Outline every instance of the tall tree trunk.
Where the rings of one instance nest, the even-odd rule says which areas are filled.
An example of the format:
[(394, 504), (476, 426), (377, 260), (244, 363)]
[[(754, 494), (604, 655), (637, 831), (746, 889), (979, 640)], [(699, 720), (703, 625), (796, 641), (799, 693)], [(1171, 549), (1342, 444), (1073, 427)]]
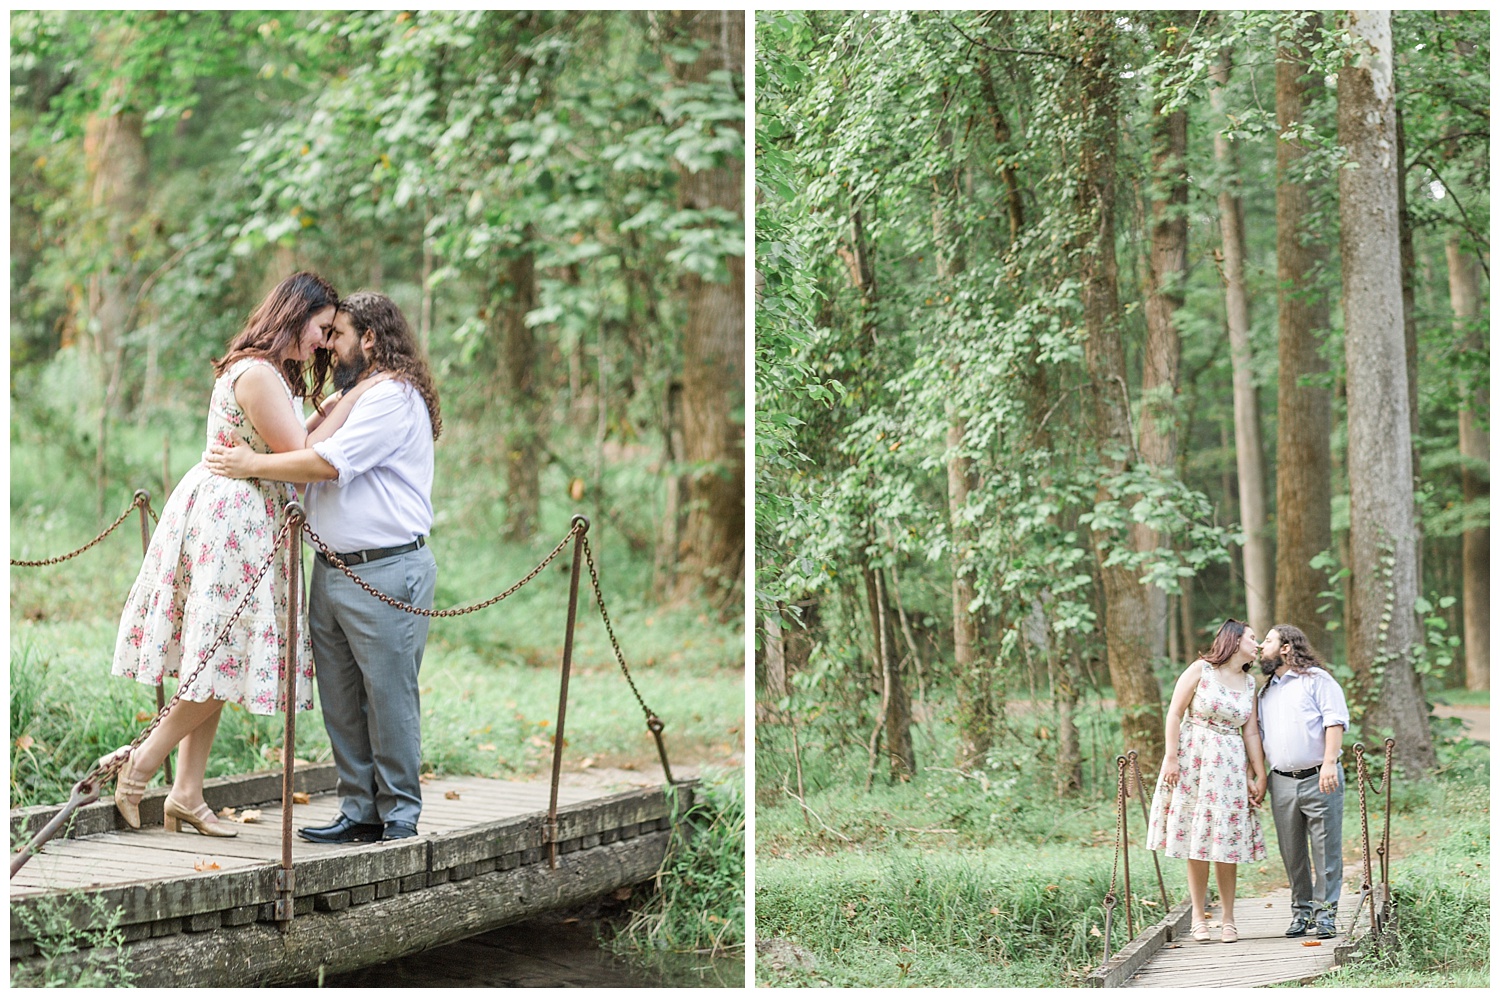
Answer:
[(865, 563), (864, 576), (877, 657), (876, 666), (880, 682), (883, 709), (881, 719), (891, 779), (906, 779), (916, 772), (916, 762), (910, 729), (912, 720), (909, 695), (904, 685), (895, 641), (894, 614), (890, 604), (884, 570)]
[(970, 608), (976, 596), (969, 561), (974, 541), (972, 524), (965, 513), (973, 483), (972, 458), (962, 452), (966, 423), (951, 408), (947, 440), (950, 456), (947, 469), (950, 524), (953, 550), (951, 557), (954, 657), (958, 697), (958, 741), (955, 764), (958, 769), (967, 770), (984, 762), (992, 744), (994, 721), (991, 693), (992, 677), (985, 653), (979, 647), (979, 630), (975, 615)]
[[(1111, 12), (1081, 11), (1072, 14), (1074, 25), (1068, 34), (1076, 48), (1076, 91), (1083, 131), (1078, 150), (1075, 242), (1078, 247), (1093, 433), (1106, 476), (1124, 471), (1134, 454), (1121, 327), (1114, 225), (1119, 104), (1118, 86), (1119, 68), (1114, 57), (1114, 16)], [(1152, 669), (1148, 643), (1140, 624), (1147, 614), (1145, 587), (1131, 568), (1107, 563), (1112, 546), (1129, 538), (1110, 538), (1100, 529), (1091, 534), (1104, 594), (1104, 624), (1109, 672), (1120, 711), (1125, 748), (1138, 750), (1144, 768), (1153, 770), (1160, 764), (1163, 742), (1163, 719), (1160, 689)], [(1100, 503), (1119, 499), (1102, 480), (1096, 495)]]
[[(728, 255), (725, 280), (713, 280), (696, 273), (685, 273), (680, 280), (687, 308), (683, 338), (683, 423), (686, 457), (692, 470), (691, 499), (680, 549), (679, 594), (701, 589), (725, 607), (732, 607), (743, 585), (745, 544), (744, 527), (745, 452), (744, 427), (745, 276), (743, 255)], [(678, 11), (669, 21), (678, 45), (699, 43), (702, 47), (693, 62), (670, 60), (674, 77), (681, 84), (705, 84), (712, 74), (726, 71), (738, 80), (744, 73), (745, 14), (741, 11)], [(744, 218), (744, 159), (731, 155), (712, 168), (679, 171), (679, 204), (684, 210), (698, 211), (725, 210)]]
[[(84, 364), (93, 390), (79, 394), (79, 417), (96, 419), (95, 451), (96, 515), (101, 520), (105, 514), (107, 439), (121, 384), (124, 341), (138, 278), (135, 254), (137, 241), (133, 230), (146, 206), (147, 159), (141, 114), (119, 110), (125, 99), (123, 78), (116, 78), (104, 87), (99, 111), (89, 115), (85, 123), (84, 147), (89, 209), (86, 239), (96, 261), (88, 276), (86, 290), (86, 320), (78, 327), (84, 331)], [(96, 58), (118, 64), (119, 53), (125, 51), (124, 39), (107, 32), (96, 39)]]
[[(1231, 354), (1238, 490), (1245, 541), (1242, 551), (1249, 623), (1262, 637), (1273, 624), (1274, 561), (1265, 504), (1266, 489), (1259, 407), (1254, 381), (1254, 365), (1250, 345), (1250, 319), (1244, 272), (1245, 245), (1243, 215), (1235, 151), (1227, 135), (1219, 128), (1214, 135), (1215, 158), (1227, 180), (1218, 197), (1223, 252), (1226, 310)], [(1223, 50), (1212, 72), (1216, 85), (1210, 91), (1210, 101), (1216, 118), (1225, 115), (1223, 88), (1228, 86), (1231, 64), (1230, 52)]]
[[(1149, 239), (1145, 307), (1146, 337), (1142, 383), (1139, 437), (1141, 459), (1165, 474), (1175, 473), (1181, 341), (1174, 314), (1183, 307), (1188, 238), (1187, 113), (1185, 106), (1164, 114), (1162, 100), (1158, 98), (1153, 119)], [(1154, 660), (1166, 654), (1168, 621), (1166, 591), (1153, 585), (1144, 589), (1146, 615), (1139, 625), (1144, 629), (1149, 653)], [(1170, 544), (1170, 538), (1145, 524), (1131, 524), (1132, 546), (1138, 551), (1152, 551)], [(1182, 34), (1172, 29), (1185, 14), (1170, 14), (1162, 30), (1160, 47), (1165, 51), (1177, 50)]]
[(544, 412), (537, 394), (535, 333), (524, 319), (535, 307), (536, 293), (534, 255), (524, 250), (506, 260), (506, 287), (495, 311), (501, 326), (501, 379), (505, 387), (509, 418), (505, 430), (506, 499), (503, 535), (507, 541), (526, 541), (536, 532), (540, 503), (539, 469), (542, 437), (539, 424)]
[(1320, 650), (1326, 648), (1326, 621), (1319, 609), (1327, 578), (1309, 563), (1320, 553), (1331, 549), (1331, 391), (1323, 382), (1329, 367), (1319, 348), (1321, 332), (1329, 327), (1329, 302), (1317, 283), (1328, 254), (1318, 233), (1311, 231), (1312, 203), (1308, 186), (1301, 178), (1306, 147), (1292, 132), (1303, 124), (1314, 91), (1323, 84), (1311, 67), (1307, 42), (1320, 23), (1315, 12), (1294, 13), (1279, 41), (1276, 71), (1276, 101), (1278, 125), (1276, 210), (1277, 216), (1278, 340), (1276, 515), (1277, 521), (1275, 619), (1301, 627)]
[(1396, 736), (1402, 758), (1421, 770), (1436, 766), (1422, 690), (1411, 659), (1419, 637), (1416, 619), (1416, 534), (1405, 344), (1402, 314), (1395, 122), (1389, 11), (1350, 11), (1345, 22), (1352, 42), (1338, 82), (1338, 136), (1350, 159), (1339, 175), (1340, 211), (1347, 388), (1352, 590), (1349, 656), (1367, 706), (1365, 728), (1368, 737)]
[[(1489, 529), (1486, 521), (1463, 531), (1462, 544), (1464, 660), (1466, 689), (1489, 690)], [(1463, 461), (1461, 474), (1464, 502), (1468, 506), (1488, 497), (1488, 464), (1489, 446), (1487, 390), (1477, 392), (1466, 386), (1460, 395), (1459, 422), (1459, 446)], [(1459, 233), (1449, 235), (1446, 250), (1455, 335), (1461, 339), (1467, 351), (1478, 353), (1484, 351), (1480, 302), (1480, 281), (1476, 259), (1464, 251)]]
[[(1407, 176), (1403, 118), (1398, 105), (1395, 114), (1399, 239), (1403, 326), (1409, 409), (1409, 428), (1411, 439), (1411, 462), (1413, 483), (1421, 480), (1420, 452), (1416, 442), (1419, 432), (1418, 351), (1415, 286), (1415, 252), (1411, 219), (1408, 211), (1406, 191)], [(1424, 554), (1423, 525), (1420, 519), (1414, 519), (1416, 529), (1414, 574), (1419, 595), (1423, 585), (1423, 560)]]
[[(979, 647), (979, 624), (970, 607), (976, 596), (970, 562), (975, 534), (967, 512), (970, 491), (975, 486), (972, 457), (965, 451), (966, 418), (962, 410), (952, 399), (965, 374), (958, 360), (950, 366), (955, 390), (947, 406), (947, 476), (951, 554), (954, 662), (958, 704), (958, 742), (954, 765), (962, 771), (984, 763), (992, 743), (994, 720), (991, 695), (992, 676), (986, 653)], [(961, 170), (954, 165), (948, 173), (932, 177), (934, 204), (932, 213), (936, 271), (940, 290), (950, 305), (945, 314), (951, 322), (958, 297), (952, 281), (966, 267), (961, 238), (951, 214), (962, 191)], [(939, 138), (945, 150), (951, 147), (951, 136), (946, 129)]]

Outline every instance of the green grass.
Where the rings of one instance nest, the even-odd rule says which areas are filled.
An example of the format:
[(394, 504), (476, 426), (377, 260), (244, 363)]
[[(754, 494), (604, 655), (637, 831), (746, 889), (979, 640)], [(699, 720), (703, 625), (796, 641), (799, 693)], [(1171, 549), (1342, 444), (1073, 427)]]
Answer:
[(668, 953), (719, 956), (742, 950), (745, 942), (745, 862), (744, 847), (746, 816), (743, 787), (727, 773), (706, 773), (692, 805), (684, 814), (675, 814), (673, 837), (649, 897), (608, 943), (613, 951), (624, 954)]
[(1437, 703), (1459, 706), (1488, 706), (1490, 702), (1490, 690), (1469, 690), (1462, 688), (1453, 688), (1429, 693), (1429, 699)]
[[(799, 728), (807, 811), (798, 804), (790, 734), (782, 724), (757, 727), (757, 983), (772, 986), (1073, 986), (1103, 959), (1102, 902), (1114, 857), (1113, 765), (1114, 719), (1096, 701), (1079, 711), (1086, 755), (1090, 750), (1089, 725), (1101, 725), (1098, 742), (1110, 765), (1085, 765), (1086, 793), (1063, 803), (1051, 794), (1052, 721), (1032, 714), (1005, 736), (984, 770), (966, 777), (950, 769), (936, 750), (952, 743), (950, 725), (936, 700), (917, 748), (922, 770), (908, 783), (890, 784), (880, 777), (864, 792), (867, 757), (862, 748), (840, 748), (841, 723), (822, 715)], [(1387, 979), (1449, 984), (1485, 980), (1488, 973), (1488, 747), (1451, 738), (1439, 745), (1446, 775), (1436, 779), (1394, 781), (1393, 872), (1407, 941), (1399, 962), (1367, 963), (1339, 973), (1365, 987)], [(1134, 799), (1130, 801), (1132, 888), (1139, 920), (1160, 911), (1152, 860), (1142, 845), (1146, 823)], [(1269, 813), (1263, 815), (1268, 858), (1239, 868), (1242, 898), (1285, 885)], [(1357, 789), (1347, 790), (1344, 835), (1346, 864), (1357, 865), (1361, 831)], [(1185, 863), (1163, 860), (1162, 868), (1171, 902), (1185, 897)], [(1384, 797), (1371, 796), (1371, 843), (1379, 843)], [(1113, 946), (1125, 943), (1121, 905)]]

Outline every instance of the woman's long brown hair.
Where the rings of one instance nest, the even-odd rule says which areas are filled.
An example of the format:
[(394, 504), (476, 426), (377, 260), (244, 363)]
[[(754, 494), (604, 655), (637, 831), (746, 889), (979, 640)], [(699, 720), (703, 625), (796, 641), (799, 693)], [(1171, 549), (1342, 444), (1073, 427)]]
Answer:
[[(1230, 618), (1222, 624), (1209, 651), (1199, 657), (1215, 666), (1222, 665), (1230, 660), (1238, 649), (1248, 625), (1244, 622)], [(1249, 672), (1251, 665), (1248, 661), (1243, 667), (1243, 671)]]
[(326, 349), (316, 351), (310, 371), (298, 360), (289, 358), (311, 317), (326, 308), (337, 307), (339, 300), (335, 288), (319, 275), (306, 271), (296, 273), (283, 280), (252, 312), (242, 330), (231, 342), (224, 356), (213, 361), (214, 376), (219, 377), (234, 363), (246, 357), (262, 358), (278, 366), (294, 394), (310, 399), (316, 407), (321, 400), (331, 360)]

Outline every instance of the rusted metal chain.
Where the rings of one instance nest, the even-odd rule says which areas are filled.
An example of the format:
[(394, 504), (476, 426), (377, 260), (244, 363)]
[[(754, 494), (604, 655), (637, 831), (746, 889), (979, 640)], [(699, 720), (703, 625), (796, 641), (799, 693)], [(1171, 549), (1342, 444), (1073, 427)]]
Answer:
[(94, 547), (116, 530), (138, 507), (146, 509), (155, 518), (155, 513), (150, 508), (150, 495), (143, 490), (138, 490), (130, 504), (110, 526), (85, 545), (67, 554), (39, 560), (10, 559), (11, 567), (43, 567), (62, 563), (77, 557)]
[[(1148, 830), (1150, 825), (1150, 804), (1149, 793), (1143, 780), (1139, 766), (1138, 751), (1130, 750), (1126, 755), (1135, 780), (1135, 784), (1139, 791), (1142, 811)], [(1161, 870), (1158, 852), (1154, 850), (1149, 850), (1154, 863), (1164, 915), (1171, 907)]]
[[(88, 771), (72, 788), (72, 798), (82, 803), (97, 799), (104, 783), (121, 769), (140, 745), (161, 723), (191, 683), (206, 666), (226, 640), (270, 567), (274, 564), (289, 531), (288, 524), (284, 523), (273, 540), (272, 553), (248, 585), (246, 593), (208, 650), (200, 654), (198, 663), (191, 673), (181, 679), (174, 694), (132, 742), (107, 756)], [(55, 820), (30, 840), (12, 859), (12, 878), (32, 855), (46, 843), (61, 825)]]
[(1115, 849), (1110, 883), (1103, 900), (1104, 908), (1104, 954), (1100, 969), (1107, 967), (1111, 953), (1112, 931), (1114, 911), (1118, 901), (1116, 890), (1122, 851), (1123, 826), (1125, 813), (1125, 782), (1124, 755), (1117, 758), (1119, 772), (1117, 783), (1116, 808)]
[(617, 662), (631, 691), (646, 717), (647, 725), (655, 740), (667, 783), (671, 784), (675, 782), (672, 776), (663, 737), (665, 725), (658, 716), (648, 707), (635, 684), (614, 631), (604, 600), (596, 566), (586, 534), (582, 544), (597, 604)]
[[(150, 503), (150, 493), (143, 489), (135, 492), (136, 505), (140, 510), (140, 521), (143, 561), (149, 553), (151, 532), (148, 516), (152, 520), (157, 519)], [(165, 708), (164, 676), (155, 684), (155, 696), (158, 713)], [(174, 782), (174, 774), (170, 751), (164, 758), (163, 765), (165, 779), (169, 784)]]
[(1372, 939), (1378, 936), (1379, 928), (1378, 914), (1373, 892), (1373, 881), (1369, 839), (1369, 828), (1366, 793), (1367, 785), (1377, 793), (1370, 779), (1365, 762), (1365, 747), (1362, 742), (1354, 745), (1359, 793), (1362, 842), (1362, 855), (1363, 881), (1361, 889), (1361, 904), (1367, 897), (1370, 901), (1371, 929)]
[(525, 576), (509, 588), (488, 600), (467, 606), (442, 610), (425, 609), (403, 602), (377, 590), (357, 575), (340, 559), (308, 524), (303, 525), (302, 530), (333, 567), (341, 571), (366, 592), (387, 605), (405, 612), (432, 618), (460, 616), (486, 608), (511, 596), (535, 578), (563, 551), (579, 529), (576, 517), (574, 525), (553, 550), (534, 568)]
[(1385, 803), (1384, 826), (1379, 854), (1381, 858), (1381, 879), (1383, 891), (1382, 905), (1390, 905), (1390, 881), (1389, 877), (1390, 859), (1389, 849), (1392, 801), (1391, 784), (1395, 772), (1393, 768), (1395, 741), (1394, 737), (1386, 737), (1384, 741), (1385, 759), (1383, 781)]

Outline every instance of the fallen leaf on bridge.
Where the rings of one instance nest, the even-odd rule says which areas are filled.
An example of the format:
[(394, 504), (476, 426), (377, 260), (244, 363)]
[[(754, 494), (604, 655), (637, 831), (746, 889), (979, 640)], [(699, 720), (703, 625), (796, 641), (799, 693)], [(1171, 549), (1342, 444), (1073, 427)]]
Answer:
[(310, 795), (305, 792), (294, 792), (292, 796), (294, 804), (310, 804), (311, 800)]
[(455, 790), (449, 790), (445, 792), (445, 798), (451, 800), (460, 800), (461, 796), (460, 792)]
[(211, 861), (198, 860), (194, 862), (194, 870), (200, 872), (211, 870), (216, 870), (220, 869), (219, 863)]
[(1311, 941), (1305, 941), (1301, 944), (1305, 947), (1317, 947), (1323, 944), (1319, 941), (1313, 940)]
[(240, 814), (236, 820), (242, 823), (247, 823), (258, 822), (262, 813), (259, 809), (247, 809)]

